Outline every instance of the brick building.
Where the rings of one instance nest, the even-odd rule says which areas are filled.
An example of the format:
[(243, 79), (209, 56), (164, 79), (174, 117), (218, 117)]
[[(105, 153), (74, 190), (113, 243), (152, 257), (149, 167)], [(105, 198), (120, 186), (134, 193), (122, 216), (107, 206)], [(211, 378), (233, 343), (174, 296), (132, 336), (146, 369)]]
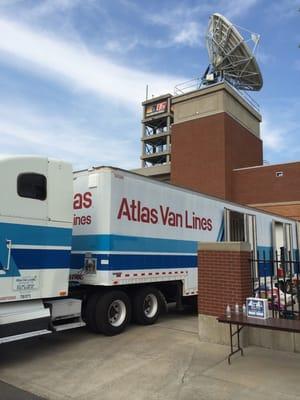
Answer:
[(300, 162), (272, 165), (263, 165), (263, 144), (260, 138), (260, 128), (261, 116), (255, 107), (225, 81), (217, 84), (174, 96), (169, 94), (148, 100), (143, 103), (142, 164), (142, 168), (134, 171), (136, 172), (217, 197), (252, 206), (275, 213), (300, 220)]

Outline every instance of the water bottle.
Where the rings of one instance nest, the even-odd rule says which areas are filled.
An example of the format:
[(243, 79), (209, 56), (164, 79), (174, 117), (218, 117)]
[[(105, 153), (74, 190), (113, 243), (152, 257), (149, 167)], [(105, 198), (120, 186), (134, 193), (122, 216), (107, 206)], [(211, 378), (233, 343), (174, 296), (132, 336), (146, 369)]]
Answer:
[(247, 305), (243, 304), (243, 315), (246, 315), (246, 306)]
[(231, 309), (229, 303), (226, 308), (226, 316), (227, 318), (231, 318)]

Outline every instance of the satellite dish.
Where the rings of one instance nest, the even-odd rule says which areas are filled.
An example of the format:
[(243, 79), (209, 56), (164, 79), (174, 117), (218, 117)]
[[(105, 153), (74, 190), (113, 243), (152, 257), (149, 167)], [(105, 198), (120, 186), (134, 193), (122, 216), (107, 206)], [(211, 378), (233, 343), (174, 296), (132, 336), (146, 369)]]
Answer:
[[(263, 85), (263, 81), (261, 73), (254, 54), (259, 41), (259, 35), (248, 31), (244, 30), (249, 36), (249, 39), (245, 39), (234, 25), (221, 14), (215, 13), (210, 18), (206, 36), (206, 42), (210, 61), (210, 65), (206, 71), (204, 79), (209, 84), (212, 79), (212, 75), (216, 77), (223, 78), (230, 82), (236, 88), (242, 90), (257, 91), (261, 89)], [(248, 45), (251, 41), (253, 48), (251, 49)]]

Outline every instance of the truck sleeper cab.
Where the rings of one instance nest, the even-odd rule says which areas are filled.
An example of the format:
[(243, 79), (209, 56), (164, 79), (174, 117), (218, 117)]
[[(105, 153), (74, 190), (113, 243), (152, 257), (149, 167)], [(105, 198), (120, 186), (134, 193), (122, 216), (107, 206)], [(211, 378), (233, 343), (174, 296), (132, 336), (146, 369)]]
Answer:
[(70, 164), (41, 157), (27, 157), (1, 157), (0, 162), (0, 184), (2, 188), (0, 199), (0, 341), (9, 341), (12, 336), (26, 336), (48, 331), (50, 323), (50, 309), (44, 305), (46, 299), (67, 296), (70, 259), (72, 227), (72, 211), (70, 205), (72, 201), (72, 170)]

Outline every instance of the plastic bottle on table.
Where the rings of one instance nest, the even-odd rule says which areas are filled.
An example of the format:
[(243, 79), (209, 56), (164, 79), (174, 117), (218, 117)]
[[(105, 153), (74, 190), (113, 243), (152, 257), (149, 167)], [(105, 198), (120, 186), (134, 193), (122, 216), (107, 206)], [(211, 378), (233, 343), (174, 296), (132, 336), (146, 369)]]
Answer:
[(229, 303), (226, 308), (226, 317), (229, 318), (231, 317), (231, 309)]
[(243, 304), (243, 314), (246, 315), (246, 306), (247, 305)]

